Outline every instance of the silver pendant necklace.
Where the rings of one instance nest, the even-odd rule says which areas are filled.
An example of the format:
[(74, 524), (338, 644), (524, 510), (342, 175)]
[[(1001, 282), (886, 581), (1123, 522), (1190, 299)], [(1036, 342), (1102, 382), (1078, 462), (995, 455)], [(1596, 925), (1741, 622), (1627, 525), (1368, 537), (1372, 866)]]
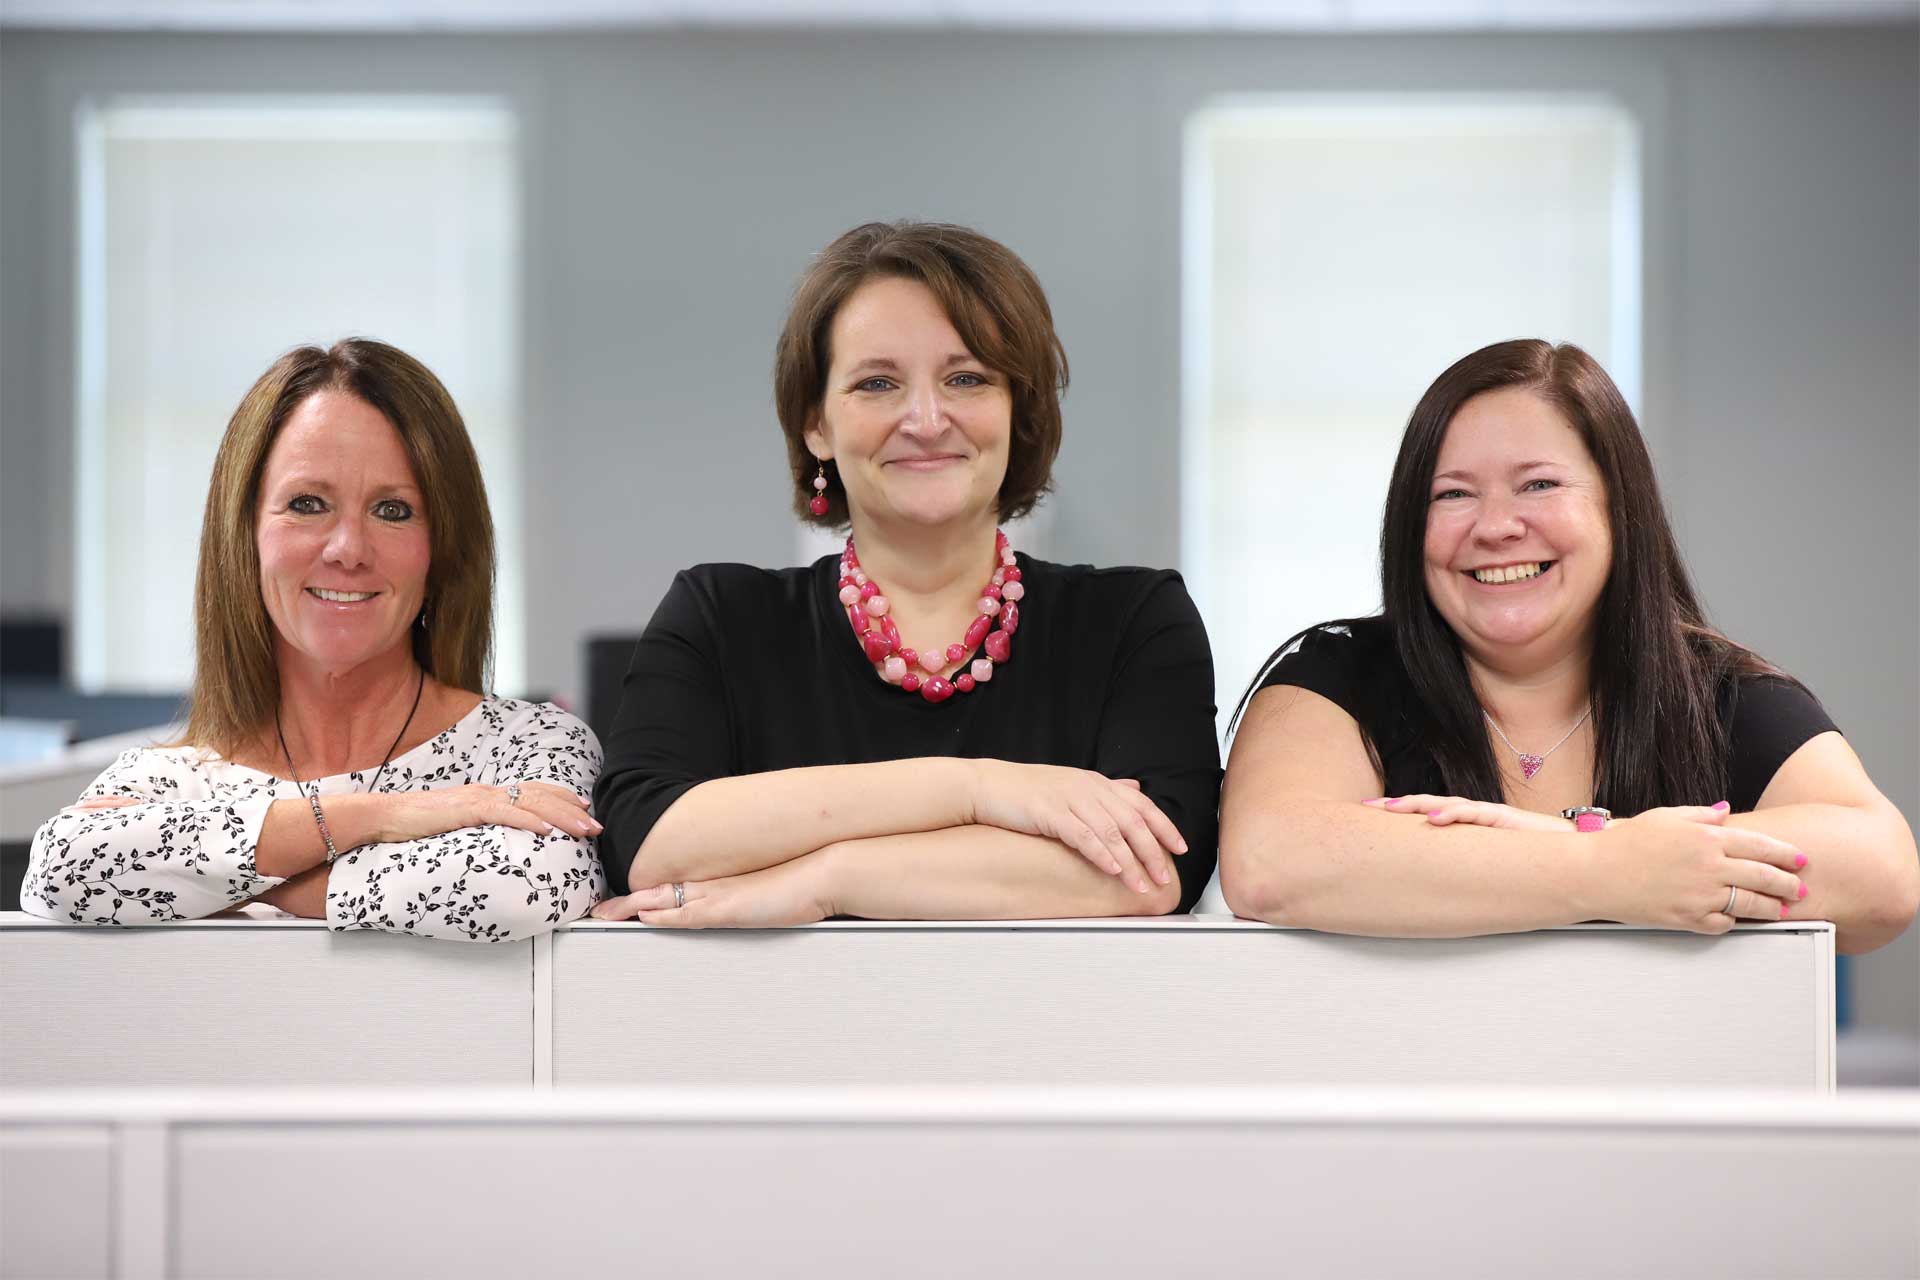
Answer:
[(1517, 755), (1525, 779), (1531, 780), (1544, 765), (1548, 757), (1574, 735), (1592, 713), (1590, 704), (1563, 737), (1543, 753), (1535, 754), (1522, 751), (1509, 740), (1491, 714), (1483, 708), (1483, 716), (1508, 749)]

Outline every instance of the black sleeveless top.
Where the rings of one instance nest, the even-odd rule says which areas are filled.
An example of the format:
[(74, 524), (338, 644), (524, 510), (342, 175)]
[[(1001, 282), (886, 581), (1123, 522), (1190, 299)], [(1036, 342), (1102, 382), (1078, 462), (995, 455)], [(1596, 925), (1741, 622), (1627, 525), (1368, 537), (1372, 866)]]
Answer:
[[(1387, 625), (1379, 619), (1364, 619), (1347, 631), (1321, 627), (1307, 633), (1295, 650), (1282, 657), (1262, 678), (1256, 691), (1278, 685), (1298, 686), (1323, 696), (1351, 715), (1379, 756), (1386, 795), (1447, 794), (1437, 760), (1419, 737), (1416, 695), (1395, 650)], [(1837, 730), (1818, 700), (1796, 681), (1772, 677), (1742, 677), (1724, 682), (1716, 699), (1720, 722), (1729, 742), (1729, 802), (1734, 812), (1752, 811), (1780, 766), (1803, 744), (1820, 733)], [(1705, 804), (1722, 797), (1704, 797), (1692, 801)]]

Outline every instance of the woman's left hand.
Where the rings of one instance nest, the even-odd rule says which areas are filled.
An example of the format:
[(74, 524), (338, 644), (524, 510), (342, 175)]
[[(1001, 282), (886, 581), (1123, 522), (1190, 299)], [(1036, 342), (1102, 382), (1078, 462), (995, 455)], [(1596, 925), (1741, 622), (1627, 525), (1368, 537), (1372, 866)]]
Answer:
[(635, 919), (650, 926), (673, 928), (770, 928), (818, 922), (835, 913), (827, 893), (821, 857), (816, 853), (750, 873), (704, 881), (683, 881), (684, 906), (676, 906), (672, 884), (652, 886), (598, 904), (591, 913), (594, 918), (613, 921)]
[(1500, 803), (1470, 800), (1466, 798), (1420, 794), (1365, 802), (1372, 807), (1414, 816), (1424, 816), (1431, 825), (1444, 826), (1458, 823), (1508, 829), (1567, 833), (1575, 830), (1573, 824), (1559, 815), (1535, 812)]

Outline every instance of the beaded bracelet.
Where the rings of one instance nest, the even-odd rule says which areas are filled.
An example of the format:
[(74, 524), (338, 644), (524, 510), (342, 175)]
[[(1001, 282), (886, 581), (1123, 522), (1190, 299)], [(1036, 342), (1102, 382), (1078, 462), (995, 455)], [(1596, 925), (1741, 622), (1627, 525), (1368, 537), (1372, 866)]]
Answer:
[(325, 862), (329, 865), (333, 864), (338, 856), (335, 845), (321, 807), (317, 786), (315, 791), (308, 795), (314, 818), (326, 848)]

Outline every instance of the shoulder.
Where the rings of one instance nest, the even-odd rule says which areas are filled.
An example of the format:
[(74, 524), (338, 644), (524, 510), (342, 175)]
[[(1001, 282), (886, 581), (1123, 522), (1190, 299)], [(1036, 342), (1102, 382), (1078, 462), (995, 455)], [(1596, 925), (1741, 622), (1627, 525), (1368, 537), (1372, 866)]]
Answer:
[(1378, 616), (1316, 624), (1289, 638), (1271, 655), (1245, 696), (1245, 702), (1268, 688), (1283, 686), (1304, 689), (1329, 700), (1354, 719), (1371, 739), (1402, 736), (1401, 725), (1406, 720), (1410, 692), (1396, 653), (1390, 626)]
[(1799, 748), (1816, 736), (1838, 729), (1818, 699), (1801, 682), (1783, 673), (1771, 672), (1762, 674), (1744, 673), (1724, 677), (1719, 688), (1718, 711), (1727, 744), (1728, 799), (1740, 813), (1755, 808), (1777, 771)]
[(494, 738), (504, 737), (552, 741), (572, 740), (597, 745), (591, 729), (573, 713), (552, 702), (534, 702), (488, 694), (461, 725), (477, 737)]
[(1190, 618), (1197, 623), (1200, 617), (1178, 571), (1132, 566), (1096, 566), (1084, 564), (1060, 564), (1021, 555), (1017, 559), (1029, 594), (1040, 595), (1073, 610), (1101, 614), (1120, 624), (1136, 619)]
[(772, 569), (737, 563), (702, 563), (680, 571), (668, 589), (655, 620), (696, 615), (708, 621), (745, 615), (752, 616), (788, 609), (806, 607), (816, 574), (832, 571), (820, 562), (807, 566)]
[(1719, 714), (1735, 752), (1753, 744), (1791, 741), (1795, 747), (1816, 734), (1837, 728), (1818, 698), (1802, 682), (1780, 671), (1760, 674), (1744, 673), (1727, 676), (1721, 682), (1718, 700)]
[(217, 793), (233, 787), (250, 787), (258, 784), (262, 776), (257, 771), (229, 762), (212, 749), (193, 745), (147, 746), (126, 749), (82, 792), (84, 797), (112, 795), (173, 796), (186, 797), (204, 792)]
[(1307, 677), (1353, 679), (1363, 676), (1380, 676), (1399, 670), (1390, 626), (1378, 617), (1319, 623), (1292, 637), (1277, 651), (1262, 679), (1261, 687), (1277, 684), (1301, 684)]

